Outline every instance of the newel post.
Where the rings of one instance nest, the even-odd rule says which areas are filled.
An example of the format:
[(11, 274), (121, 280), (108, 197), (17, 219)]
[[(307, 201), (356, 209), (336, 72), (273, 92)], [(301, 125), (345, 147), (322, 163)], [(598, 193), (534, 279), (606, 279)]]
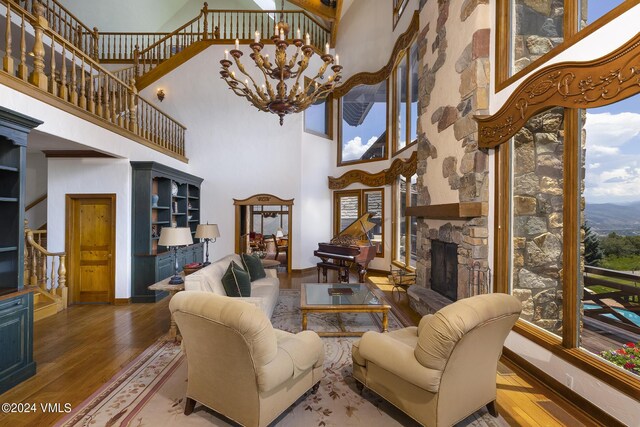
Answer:
[(34, 68), (29, 77), (29, 82), (42, 90), (47, 91), (48, 89), (48, 78), (44, 72), (45, 64), (44, 58), (45, 54), (45, 48), (43, 42), (43, 34), (45, 29), (48, 29), (48, 23), (44, 15), (44, 7), (39, 1), (34, 1), (33, 6), (33, 11), (36, 17), (35, 21), (33, 25), (35, 33), (35, 39), (32, 53), (34, 57)]
[(204, 25), (203, 40), (207, 40), (208, 38), (208, 4), (209, 3), (205, 2), (203, 7), (202, 12), (204, 16)]

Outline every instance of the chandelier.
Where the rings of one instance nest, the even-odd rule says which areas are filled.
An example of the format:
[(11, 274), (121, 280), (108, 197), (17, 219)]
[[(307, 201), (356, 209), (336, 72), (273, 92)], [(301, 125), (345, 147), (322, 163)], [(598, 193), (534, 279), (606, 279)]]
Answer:
[[(334, 58), (329, 52), (329, 43), (326, 44), (324, 53), (321, 57), (323, 63), (309, 84), (305, 84), (304, 73), (314, 52), (308, 33), (302, 41), (299, 28), (291, 43), (297, 48), (292, 57), (288, 58), (287, 51), (289, 44), (286, 39), (289, 29), (281, 13), (280, 20), (275, 26), (275, 33), (272, 38), (276, 48), (274, 63), (270, 62), (269, 55), (261, 55), (264, 45), (260, 40), (260, 32), (255, 32), (254, 42), (249, 45), (253, 52), (249, 55), (264, 78), (264, 83), (260, 84), (248, 73), (240, 60), (244, 53), (239, 48), (239, 39), (235, 40), (235, 48), (230, 51), (225, 50), (225, 57), (220, 62), (222, 66), (220, 74), (235, 94), (245, 98), (261, 111), (270, 112), (278, 115), (282, 126), (285, 115), (302, 111), (317, 101), (327, 97), (341, 78), (341, 68), (338, 54)], [(239, 72), (244, 75), (244, 79), (237, 76), (235, 71), (229, 70), (233, 63), (228, 56), (232, 57)], [(323, 82), (325, 72), (331, 64), (332, 75)], [(293, 81), (291, 88), (287, 85), (287, 81)]]

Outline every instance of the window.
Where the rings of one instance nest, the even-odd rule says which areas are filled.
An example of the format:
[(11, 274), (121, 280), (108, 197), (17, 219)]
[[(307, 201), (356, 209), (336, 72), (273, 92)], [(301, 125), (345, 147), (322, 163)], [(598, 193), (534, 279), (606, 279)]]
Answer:
[(384, 188), (376, 188), (370, 189), (339, 191), (334, 192), (334, 235), (336, 235), (367, 212), (372, 214), (370, 221), (375, 225), (368, 231), (368, 237), (372, 244), (377, 246), (376, 256), (384, 257), (384, 233), (383, 229), (384, 219)]
[(418, 52), (417, 43), (415, 40), (408, 50), (409, 54), (405, 53), (394, 69), (393, 78), (394, 85), (393, 90), (393, 120), (392, 125), (395, 130), (393, 133), (393, 156), (403, 149), (417, 142), (418, 90)]
[(408, 1), (409, 0), (393, 0), (393, 27), (394, 29), (402, 14), (406, 8)]
[(387, 158), (387, 80), (371, 85), (360, 85), (356, 86), (340, 98), (339, 109), (340, 119), (338, 153), (338, 165), (348, 164), (366, 161), (382, 160)]
[[(304, 110), (304, 131), (315, 135), (333, 139), (333, 98), (331, 94), (324, 99), (317, 101)], [(305, 84), (308, 86), (311, 79), (305, 78)]]
[(252, 218), (250, 231), (256, 233), (264, 235), (274, 235), (279, 228), (283, 229), (284, 236), (288, 235), (288, 206), (272, 205), (253, 205), (251, 208), (251, 218)]
[(497, 11), (497, 30), (496, 43), (500, 44), (496, 50), (502, 54), (497, 55), (497, 89), (500, 90), (509, 84), (523, 74), (525, 69), (532, 70), (531, 64), (547, 60), (575, 42), (577, 33), (581, 32), (587, 35), (633, 6), (634, 2), (620, 0), (602, 1), (572, 0), (542, 0), (535, 2), (523, 0), (498, 0)]
[(417, 257), (417, 217), (411, 216), (405, 216), (406, 207), (413, 206), (417, 206), (417, 175), (413, 175), (410, 179), (407, 186), (407, 178), (403, 176), (399, 176), (394, 186), (394, 196), (393, 219), (394, 227), (393, 250), (393, 262), (398, 265), (414, 269), (416, 265)]

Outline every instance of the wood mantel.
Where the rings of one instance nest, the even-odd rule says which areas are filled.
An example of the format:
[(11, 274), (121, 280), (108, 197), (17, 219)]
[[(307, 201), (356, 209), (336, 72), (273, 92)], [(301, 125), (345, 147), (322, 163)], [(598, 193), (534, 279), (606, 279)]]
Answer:
[(407, 207), (405, 211), (405, 215), (429, 219), (439, 219), (460, 220), (488, 215), (488, 202), (463, 202), (461, 203), (455, 203)]

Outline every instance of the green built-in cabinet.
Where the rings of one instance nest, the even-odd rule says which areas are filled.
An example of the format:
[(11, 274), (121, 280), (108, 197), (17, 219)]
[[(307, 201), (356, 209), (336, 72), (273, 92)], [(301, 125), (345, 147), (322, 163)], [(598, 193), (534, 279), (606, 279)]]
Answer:
[(25, 288), (23, 280), (24, 262), (24, 219), (26, 171), (26, 153), (27, 137), (30, 131), (42, 122), (4, 108), (0, 107), (0, 394), (35, 374), (36, 366), (33, 360), (33, 298), (32, 289)]
[[(166, 293), (147, 290), (149, 286), (173, 274), (173, 262), (172, 253), (168, 248), (158, 245), (161, 229), (165, 227), (190, 227), (193, 236), (200, 221), (200, 189), (203, 179), (154, 162), (131, 162), (133, 175), (132, 180), (133, 189), (132, 204), (132, 302), (154, 302), (164, 297)], [(203, 243), (195, 243), (189, 246), (178, 249), (177, 257), (180, 271), (185, 264), (203, 261)]]

